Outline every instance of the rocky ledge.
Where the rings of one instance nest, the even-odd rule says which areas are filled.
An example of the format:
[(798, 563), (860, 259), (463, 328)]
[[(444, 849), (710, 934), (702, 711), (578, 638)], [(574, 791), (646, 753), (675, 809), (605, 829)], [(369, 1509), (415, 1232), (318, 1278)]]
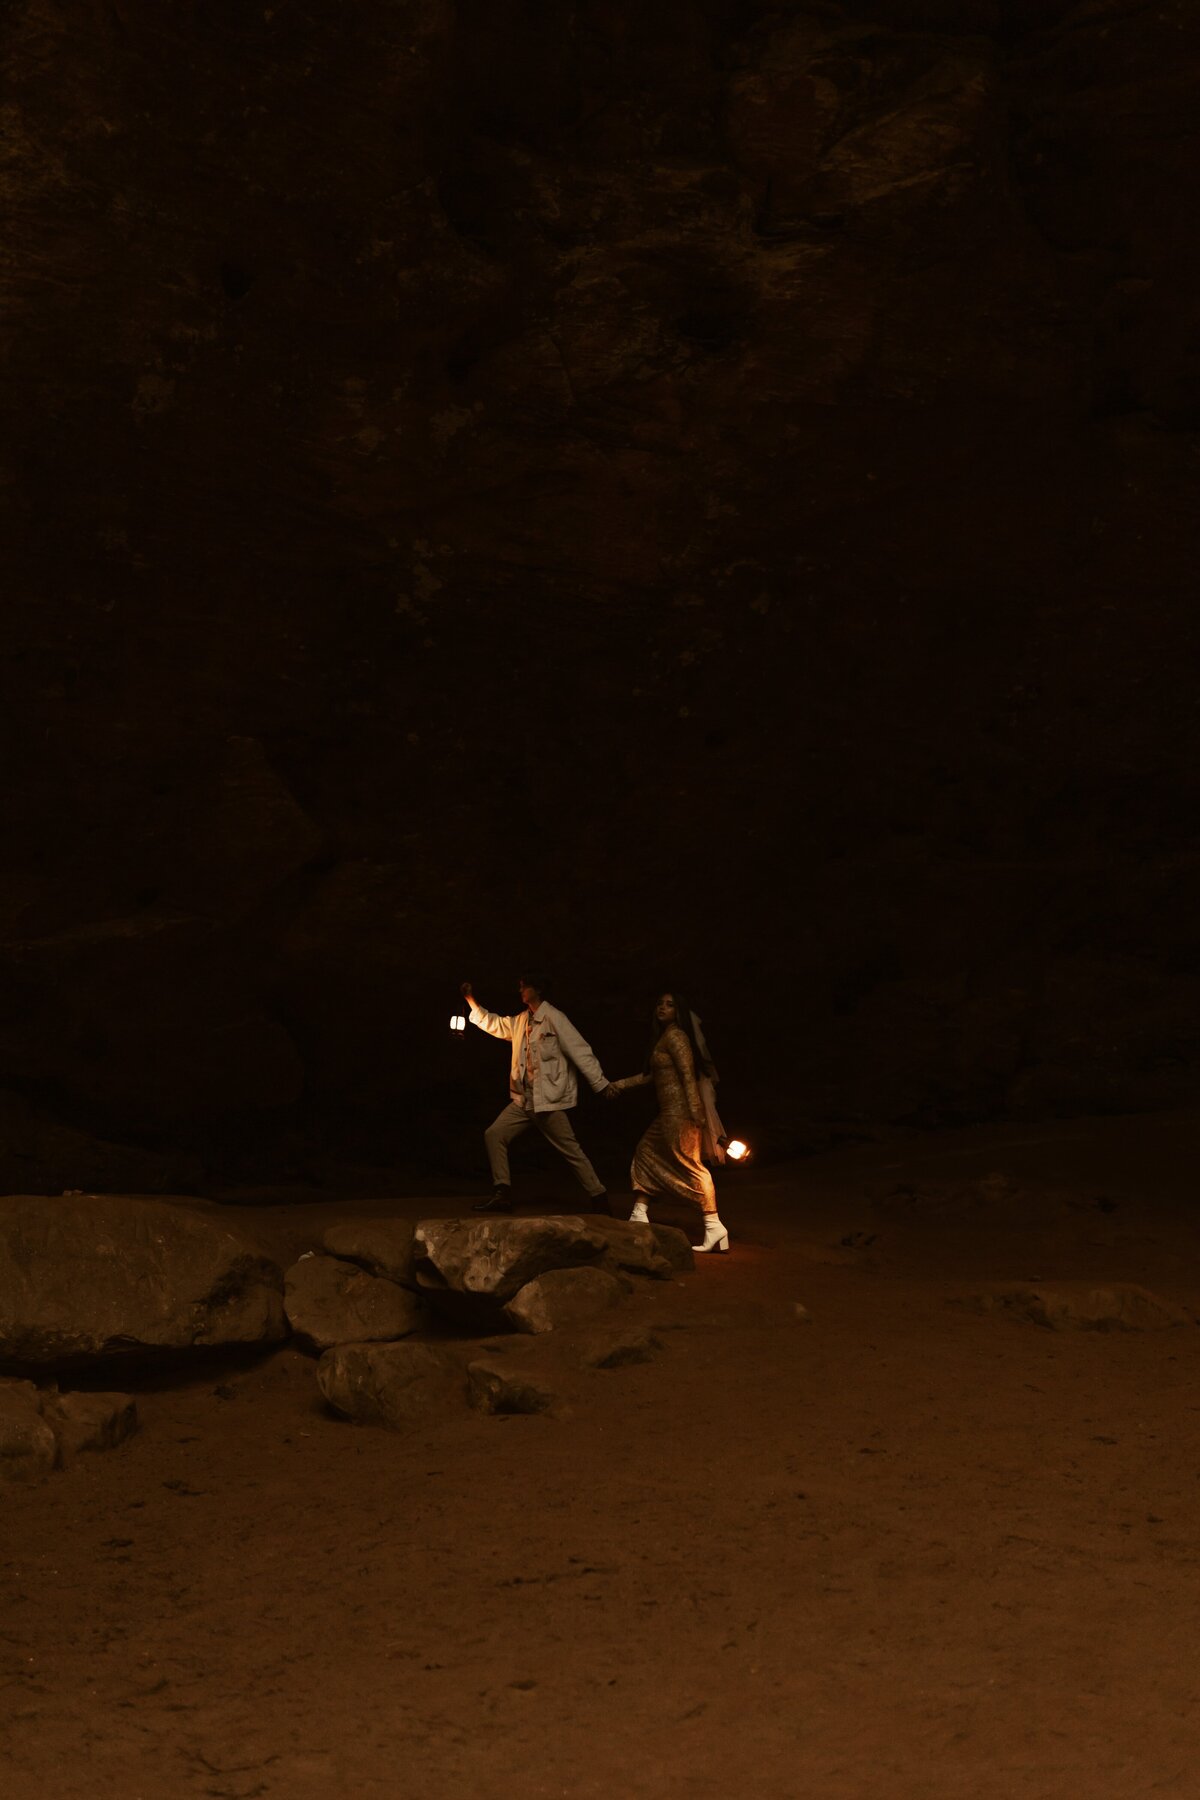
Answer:
[(137, 1429), (136, 1406), (123, 1393), (59, 1393), (57, 1382), (69, 1374), (148, 1364), (217, 1348), (268, 1349), (289, 1336), (320, 1358), (316, 1380), (327, 1403), (348, 1418), (401, 1428), (461, 1402), (485, 1412), (562, 1412), (579, 1373), (646, 1360), (659, 1348), (651, 1333), (621, 1314), (642, 1281), (665, 1281), (694, 1265), (686, 1236), (673, 1228), (575, 1216), (490, 1219), (344, 1219), (326, 1229), (286, 1272), (208, 1201), (127, 1194), (0, 1197), (0, 1363), (13, 1378), (0, 1383), (0, 1479), (39, 1480), (83, 1449), (113, 1448)]

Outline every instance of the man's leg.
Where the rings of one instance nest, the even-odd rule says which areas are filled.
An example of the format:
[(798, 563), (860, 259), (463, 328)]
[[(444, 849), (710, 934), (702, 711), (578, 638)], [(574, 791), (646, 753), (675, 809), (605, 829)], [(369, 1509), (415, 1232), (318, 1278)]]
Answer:
[(551, 1111), (534, 1114), (534, 1121), (545, 1137), (564, 1158), (590, 1198), (594, 1200), (606, 1195), (606, 1189), (579, 1144), (566, 1111)]
[(485, 1131), (485, 1143), (494, 1187), (507, 1189), (510, 1185), (509, 1145), (526, 1131), (533, 1121), (531, 1115), (515, 1103), (509, 1103)]

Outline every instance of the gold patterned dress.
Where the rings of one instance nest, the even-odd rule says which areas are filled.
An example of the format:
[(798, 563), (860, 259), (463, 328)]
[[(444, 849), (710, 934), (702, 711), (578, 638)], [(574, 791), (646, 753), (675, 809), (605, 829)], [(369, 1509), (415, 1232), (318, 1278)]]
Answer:
[(683, 1030), (672, 1024), (661, 1033), (650, 1059), (650, 1073), (623, 1079), (613, 1084), (619, 1091), (654, 1083), (660, 1113), (637, 1144), (630, 1169), (633, 1191), (649, 1196), (672, 1194), (697, 1202), (705, 1213), (715, 1213), (717, 1204), (712, 1176), (701, 1161), (701, 1137), (705, 1114), (697, 1079), (691, 1043)]

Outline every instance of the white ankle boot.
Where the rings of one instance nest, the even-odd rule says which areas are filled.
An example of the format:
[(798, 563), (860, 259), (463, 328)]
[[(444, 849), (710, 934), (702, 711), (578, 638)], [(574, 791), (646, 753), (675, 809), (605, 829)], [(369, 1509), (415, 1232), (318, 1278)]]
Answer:
[(705, 1214), (705, 1235), (702, 1243), (692, 1246), (693, 1250), (698, 1253), (711, 1252), (727, 1252), (729, 1248), (729, 1236), (727, 1230), (716, 1213)]
[(645, 1198), (637, 1198), (630, 1215), (630, 1222), (639, 1223), (649, 1223), (648, 1215)]

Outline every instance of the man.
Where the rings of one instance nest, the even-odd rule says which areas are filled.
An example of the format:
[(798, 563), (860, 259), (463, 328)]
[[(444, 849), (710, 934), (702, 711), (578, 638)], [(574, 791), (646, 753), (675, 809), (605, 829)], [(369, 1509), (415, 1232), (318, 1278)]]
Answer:
[(609, 1214), (608, 1193), (578, 1143), (567, 1115), (577, 1100), (577, 1068), (596, 1092), (612, 1096), (616, 1091), (606, 1079), (592, 1051), (564, 1014), (546, 1002), (547, 977), (521, 976), (519, 988), (524, 1010), (513, 1016), (491, 1014), (478, 1006), (469, 981), (462, 984), (462, 993), (470, 1006), (470, 1022), (494, 1037), (511, 1041), (510, 1102), (485, 1133), (494, 1194), (474, 1207), (477, 1212), (511, 1213), (512, 1209), (508, 1145), (534, 1125), (570, 1165), (589, 1198), (587, 1210)]

